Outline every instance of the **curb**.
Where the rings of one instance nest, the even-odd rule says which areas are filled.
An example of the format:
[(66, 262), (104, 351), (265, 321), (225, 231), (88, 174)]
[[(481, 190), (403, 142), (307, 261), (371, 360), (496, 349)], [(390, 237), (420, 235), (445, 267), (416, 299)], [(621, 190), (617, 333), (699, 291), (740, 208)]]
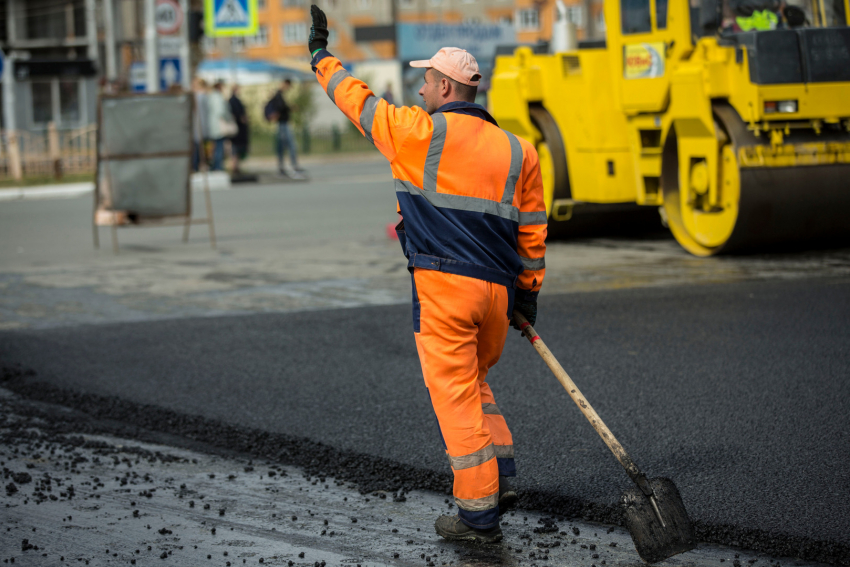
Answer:
[[(94, 182), (75, 183), (0, 189), (0, 201), (13, 201), (27, 199), (54, 199), (73, 198), (91, 194), (94, 189)], [(209, 173), (209, 185), (211, 191), (226, 190), (231, 189), (230, 176), (225, 172), (217, 171)], [(203, 190), (204, 186), (203, 173), (192, 173), (191, 186), (192, 190)]]
[(26, 187), (13, 188), (0, 190), (0, 201), (5, 201), (25, 199), (46, 199), (69, 198), (77, 197), (91, 193), (94, 188), (94, 182), (83, 182), (81, 183)]

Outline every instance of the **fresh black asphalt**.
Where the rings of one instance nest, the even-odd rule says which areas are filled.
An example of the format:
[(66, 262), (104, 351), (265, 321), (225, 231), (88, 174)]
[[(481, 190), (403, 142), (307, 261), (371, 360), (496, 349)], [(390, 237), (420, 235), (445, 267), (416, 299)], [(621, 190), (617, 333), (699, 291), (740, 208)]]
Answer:
[[(541, 297), (538, 331), (627, 450), (649, 475), (674, 479), (703, 539), (850, 566), (850, 280), (826, 279), (757, 282), (609, 291)], [(338, 310), (91, 326), (0, 333), (0, 361), (13, 389), (38, 397), (36, 383), (197, 416), (238, 428), (305, 438), (323, 444), (322, 455), (356, 452), (412, 470), (448, 471), (418, 366), (408, 305)], [(491, 372), (490, 382), (515, 438), (520, 489), (526, 505), (563, 514), (613, 521), (612, 510), (628, 478), (531, 347), (513, 330), (500, 363)], [(180, 420), (157, 425), (180, 435)], [(16, 365), (36, 373), (21, 377)]]

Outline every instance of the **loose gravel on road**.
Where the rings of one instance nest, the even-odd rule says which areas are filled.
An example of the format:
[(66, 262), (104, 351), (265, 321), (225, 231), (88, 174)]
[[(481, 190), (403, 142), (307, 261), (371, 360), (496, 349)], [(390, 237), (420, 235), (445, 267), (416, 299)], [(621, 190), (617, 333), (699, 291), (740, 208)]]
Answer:
[[(4, 474), (5, 495), (0, 497), (0, 561), (21, 566), (74, 565), (167, 565), (235, 567), (239, 565), (274, 565), (292, 567), (376, 567), (380, 565), (431, 567), (549, 566), (630, 567), (640, 563), (627, 532), (623, 529), (520, 510), (503, 517), (504, 542), (493, 547), (445, 542), (433, 533), (432, 522), (440, 514), (454, 512), (446, 495), (416, 490), (366, 492), (351, 483), (331, 477), (311, 475), (298, 468), (233, 453), (207, 452), (114, 436), (132, 431), (127, 425), (97, 421), (63, 407), (31, 402), (0, 388), (0, 464)], [(816, 564), (704, 544), (698, 550), (678, 556), (664, 565), (752, 567), (812, 566)], [(136, 429), (137, 436), (155, 438), (157, 434)]]

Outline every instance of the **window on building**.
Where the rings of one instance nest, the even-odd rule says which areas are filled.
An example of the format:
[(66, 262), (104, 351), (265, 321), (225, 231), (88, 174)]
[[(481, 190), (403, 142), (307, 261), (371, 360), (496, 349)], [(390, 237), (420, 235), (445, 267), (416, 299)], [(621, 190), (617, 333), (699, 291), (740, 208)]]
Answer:
[(32, 122), (36, 125), (44, 125), (53, 120), (53, 106), (52, 85), (52, 81), (31, 81), (32, 108)]
[(533, 9), (523, 9), (517, 10), (515, 19), (518, 32), (519, 31), (538, 31), (540, 26), (539, 17), (539, 10), (531, 8)]
[(269, 42), (269, 38), (268, 27), (265, 25), (259, 25), (257, 31), (255, 35), (249, 38), (247, 43), (249, 47), (262, 47), (267, 46)]
[(430, 0), (430, 4), (433, 6), (438, 6), (442, 4), (442, 0)]
[(306, 6), (306, 0), (281, 0), (281, 5), (286, 8), (291, 7), (302, 7)]
[(81, 85), (80, 81), (72, 79), (61, 79), (55, 78), (48, 80), (35, 80), (30, 83), (32, 107), (32, 123), (36, 126), (44, 127), (50, 122), (55, 122), (58, 126), (71, 127), (79, 126), (83, 119), (83, 111), (80, 93)]
[(461, 23), (465, 25), (476, 25), (481, 23), (481, 18), (477, 17), (467, 17), (463, 18)]
[(372, 7), (372, 0), (357, 0), (357, 5), (359, 9), (364, 10), (371, 9)]
[(308, 37), (306, 24), (302, 23), (286, 23), (281, 26), (282, 33), (281, 35), (282, 43), (285, 45), (293, 45), (306, 43)]
[(622, 33), (626, 34), (645, 33), (651, 31), (651, 20), (649, 0), (621, 0)]
[[(85, 5), (84, 0), (64, 0), (59, 2), (47, 0), (27, 0), (18, 3), (21, 13), (23, 28), (17, 32), (29, 39), (50, 39), (70, 37), (85, 37), (86, 33), (85, 22)], [(3, 2), (4, 6), (10, 2)]]
[(260, 11), (261, 10), (266, 8), (266, 0), (257, 0), (257, 7)]
[(331, 47), (338, 45), (339, 37), (338, 32), (333, 28), (329, 28), (328, 45)]
[(80, 82), (72, 80), (62, 80), (58, 82), (59, 90), (60, 116), (60, 123), (66, 126), (78, 123), (80, 122)]
[(668, 0), (656, 0), (656, 25), (657, 29), (667, 29), (667, 16)]
[(579, 28), (584, 28), (584, 11), (583, 6), (579, 5), (571, 5), (567, 7), (567, 20), (575, 24)]
[(245, 37), (234, 36), (230, 38), (230, 48), (233, 53), (241, 53), (245, 51), (247, 41)]
[(510, 16), (500, 16), (498, 19), (498, 24), (503, 25), (511, 25), (513, 22), (513, 18)]
[(414, 0), (399, 0), (399, 5), (404, 8), (409, 8), (413, 6), (414, 4)]
[(338, 5), (338, 0), (325, 0), (324, 5), (325, 5), (325, 9), (330, 10), (336, 9)]

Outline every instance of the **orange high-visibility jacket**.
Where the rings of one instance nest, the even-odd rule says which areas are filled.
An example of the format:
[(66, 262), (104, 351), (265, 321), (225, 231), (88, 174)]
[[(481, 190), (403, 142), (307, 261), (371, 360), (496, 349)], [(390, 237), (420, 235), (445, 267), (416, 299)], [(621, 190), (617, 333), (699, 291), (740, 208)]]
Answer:
[(497, 283), (523, 294), (537, 296), (545, 274), (545, 244), (547, 220), (537, 153), (531, 144), (501, 129), (481, 105), (462, 102), (448, 103), (430, 116), (420, 107), (397, 107), (378, 97), (361, 81), (351, 76), (338, 59), (323, 49), (314, 56), (312, 64), (320, 83), (335, 104), (390, 162), (402, 221), (399, 234), (411, 271), (414, 267), (442, 271)]

